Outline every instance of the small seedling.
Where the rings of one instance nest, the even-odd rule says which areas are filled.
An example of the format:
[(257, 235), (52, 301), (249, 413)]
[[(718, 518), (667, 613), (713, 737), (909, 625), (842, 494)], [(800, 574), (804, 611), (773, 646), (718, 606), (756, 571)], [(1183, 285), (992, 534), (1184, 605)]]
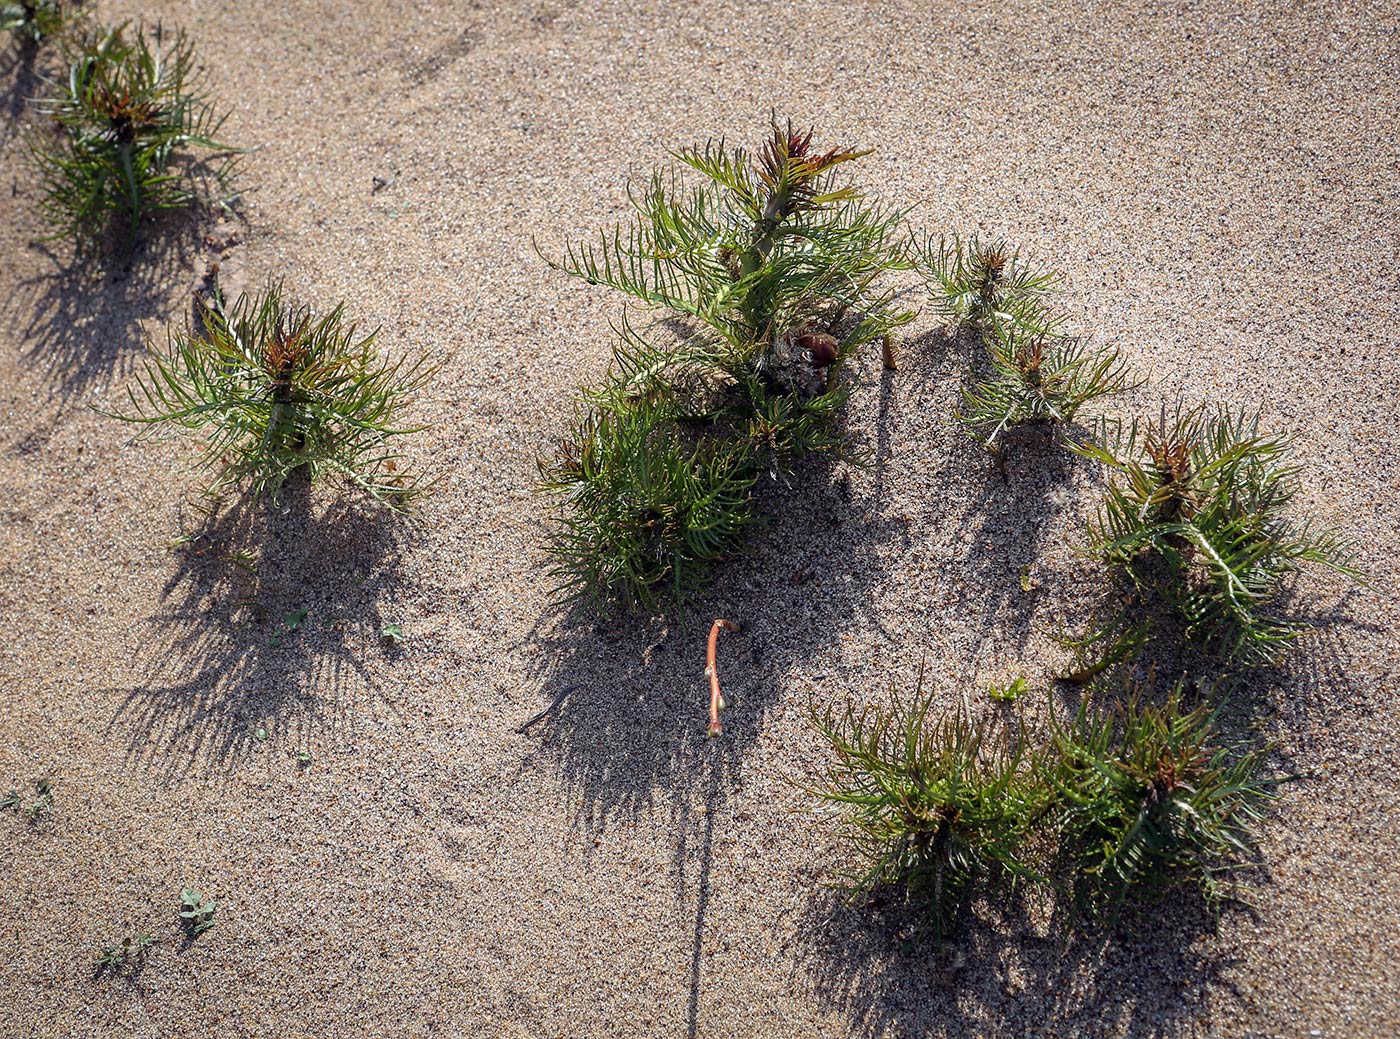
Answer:
[(1203, 703), (1187, 710), (1184, 687), (1179, 682), (1163, 706), (1154, 706), (1135, 690), (1121, 707), (1084, 707), (1070, 727), (1055, 727), (1053, 781), (1057, 798), (1055, 817), (1067, 851), (1080, 870), (1079, 894), (1095, 912), (1128, 899), (1155, 898), (1178, 882), (1194, 883), (1212, 905), (1230, 892), (1222, 878), (1254, 850), (1256, 826), (1278, 780), (1260, 777), (1265, 750), (1244, 751), (1218, 744), (1214, 711)]
[(847, 889), (853, 897), (865, 897), (880, 887), (893, 886), (930, 910), (940, 930), (951, 921), (970, 880), (981, 875), (1032, 877), (1022, 850), (1023, 838), (1049, 796), (1036, 759), (1013, 740), (959, 714), (941, 713), (933, 697), (919, 689), (907, 705), (897, 702), (859, 710), (849, 704), (818, 719), (818, 728), (835, 750), (836, 758), (817, 794), (842, 810), (845, 838), (859, 865), (847, 875)]
[(60, 33), (70, 16), (63, 0), (22, 0), (22, 2), (0, 2), (0, 31), (9, 31), (25, 41), (34, 44)]
[(1178, 407), (1155, 422), (1114, 429), (1104, 424), (1096, 442), (1074, 445), (1074, 450), (1109, 467), (1117, 477), (1109, 487), (1090, 531), (1094, 551), (1108, 563), (1122, 568), (1139, 587), (1159, 593), (1186, 621), (1188, 635), (1210, 646), (1227, 660), (1247, 666), (1271, 663), (1292, 642), (1310, 630), (1306, 623), (1280, 615), (1276, 607), (1286, 579), (1310, 562), (1360, 581), (1361, 575), (1351, 563), (1351, 547), (1340, 537), (1289, 517), (1288, 506), (1295, 492), (1297, 468), (1288, 464), (1289, 438), (1260, 431), (1258, 413), (1232, 414), (1224, 408)]
[(181, 894), (181, 910), (179, 915), (191, 940), (210, 928), (214, 925), (214, 916), (219, 904), (197, 890), (184, 887)]
[(8, 808), (23, 808), (23, 812), (32, 823), (52, 809), (53, 801), (53, 790), (51, 781), (47, 778), (40, 778), (34, 782), (35, 795), (27, 804), (19, 791), (11, 789), (0, 801), (0, 810)]
[(360, 491), (395, 510), (404, 510), (425, 487), (419, 479), (405, 475), (393, 445), (398, 437), (418, 430), (395, 424), (396, 412), (434, 371), (422, 361), (387, 361), (374, 349), (375, 331), (361, 337), (340, 304), (318, 320), (308, 307), (285, 299), (279, 283), (251, 298), (244, 296), (227, 312), (220, 304), (205, 305), (201, 327), (174, 332), (164, 353), (152, 350), (142, 381), (129, 392), (133, 413), (114, 417), (144, 424), (152, 433), (171, 431), (203, 436), (207, 443), (199, 466), (216, 474), (208, 493), (217, 495), (230, 486), (246, 485), (254, 500), (266, 496), (275, 500), (287, 477), (303, 468), (312, 482), (323, 478)]
[(73, 236), (85, 245), (100, 242), (113, 220), (125, 220), (128, 246), (134, 245), (140, 222), (151, 211), (184, 208), (196, 200), (196, 185), (190, 164), (182, 160), (192, 148), (223, 153), (225, 161), (218, 175), (221, 182), (227, 182), (233, 150), (215, 140), (224, 121), (202, 95), (193, 48), (182, 32), (169, 40), (159, 27), (152, 32), (124, 25), (84, 37), (70, 52), (67, 77), (51, 84), (53, 93), (37, 100), (37, 108), (60, 126), (61, 135), (36, 135), (32, 151), (44, 181), (44, 211), (56, 228), (55, 237)]
[(395, 623), (390, 623), (383, 626), (381, 630), (381, 639), (391, 647), (397, 649), (402, 648), (406, 640), (406, 636), (401, 626)]
[(1025, 675), (1021, 675), (1003, 685), (991, 684), (988, 688), (988, 696), (994, 701), (1004, 703), (1013, 703), (1021, 699), (1028, 691), (1028, 684)]
[(265, 742), (268, 740), (269, 736), (267, 728), (259, 726), (254, 733), (254, 739), (260, 742)]
[(296, 757), (297, 768), (304, 769), (310, 766), (313, 759), (310, 752), (304, 749), (297, 752)]
[(1124, 363), (1115, 347), (1091, 347), (1085, 339), (1044, 331), (1026, 331), (1014, 324), (995, 324), (987, 331), (985, 341), (991, 358), (992, 376), (963, 391), (963, 404), (956, 415), (970, 433), (995, 453), (1001, 437), (1014, 426), (1069, 424), (1085, 404), (1130, 388)]
[(923, 278), (930, 293), (932, 308), (952, 329), (1013, 327), (1031, 335), (1051, 332), (1057, 323), (1044, 304), (1047, 297), (1058, 291), (1060, 276), (1054, 272), (1038, 271), (1020, 257), (1019, 252), (1002, 237), (985, 241), (975, 234), (967, 241), (959, 237), (928, 239), (916, 251), (915, 267)]
[(156, 943), (157, 939), (147, 932), (141, 932), (123, 939), (116, 945), (103, 947), (96, 961), (99, 971), (115, 970), (125, 966), (138, 964), (143, 962), (149, 949)]

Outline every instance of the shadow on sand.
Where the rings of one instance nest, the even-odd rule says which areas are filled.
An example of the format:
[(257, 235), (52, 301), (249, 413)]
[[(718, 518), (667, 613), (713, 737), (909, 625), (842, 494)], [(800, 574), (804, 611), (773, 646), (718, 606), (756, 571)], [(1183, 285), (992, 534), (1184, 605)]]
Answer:
[(280, 503), (243, 504), (218, 510), (201, 523), (178, 550), (179, 564), (163, 591), (164, 608), (150, 619), (152, 654), (142, 662), (147, 675), (139, 685), (125, 690), (110, 729), (123, 734), (131, 757), (166, 772), (166, 781), (177, 781), (189, 772), (226, 770), (249, 758), (260, 742), (276, 732), (284, 746), (308, 746), (310, 734), (337, 724), (340, 697), (348, 683), (371, 684), (363, 661), (367, 653), (381, 651), (382, 610), (391, 599), (398, 580), (398, 519), (384, 510), (361, 510), (340, 502), (313, 509), (304, 477), (296, 473), (283, 488)]

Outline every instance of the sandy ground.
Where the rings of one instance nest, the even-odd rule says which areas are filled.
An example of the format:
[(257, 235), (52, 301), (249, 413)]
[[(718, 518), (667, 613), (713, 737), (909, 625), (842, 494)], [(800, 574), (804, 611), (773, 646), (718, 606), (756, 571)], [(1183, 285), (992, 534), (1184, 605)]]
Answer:
[[(0, 1034), (7, 1036), (743, 1036), (952, 1035), (1380, 1036), (1400, 1034), (1400, 822), (1397, 818), (1397, 400), (1400, 18), (1393, 6), (1339, 3), (753, 4), (216, 3), (99, 3), (105, 17), (144, 15), (189, 29), (231, 114), (225, 136), (247, 145), (245, 222), (208, 247), (188, 234), (110, 274), (72, 275), (65, 250), (37, 247), (36, 189), (12, 126), (28, 73), (5, 51), (0, 267), (0, 789), (52, 776), (54, 811), (34, 824), (0, 815)], [(1092, 596), (1098, 578), (1078, 556), (1093, 474), (1034, 452), (1013, 456), (1005, 486), (950, 423), (961, 363), (929, 335), (906, 343), (904, 370), (884, 379), (870, 357), (851, 413), (878, 461), (767, 492), (780, 517), (679, 624), (564, 625), (549, 611), (532, 456), (559, 429), (569, 392), (604, 367), (617, 300), (549, 272), (536, 256), (621, 214), (625, 175), (644, 172), (668, 148), (722, 134), (755, 141), (771, 111), (820, 126), (820, 140), (878, 147), (854, 169), (926, 230), (997, 229), (1065, 269), (1075, 325), (1121, 342), (1151, 386), (1123, 405), (1153, 411), (1164, 394), (1255, 405), (1298, 438), (1303, 505), (1353, 535), (1375, 592), (1308, 580), (1298, 598), (1335, 624), (1248, 693), (1287, 766), (1305, 770), (1268, 824), (1256, 908), (1211, 922), (1175, 905), (1101, 947), (993, 905), (950, 953), (894, 910), (833, 916), (819, 885), (838, 861), (830, 828), (795, 786), (822, 760), (807, 723), (809, 702), (911, 686), (922, 660), (949, 702), (1022, 669), (1037, 677), (1061, 659), (1048, 634)], [(415, 415), (436, 424), (410, 448), (441, 486), (415, 525), (393, 524), (319, 496), (177, 550), (170, 542), (196, 525), (179, 444), (122, 445), (129, 430), (92, 411), (121, 401), (145, 336), (184, 316), (204, 265), (226, 245), (228, 265), (328, 304), (342, 297), (389, 351), (431, 355), (445, 364)], [(723, 740), (704, 739), (703, 627), (719, 614), (751, 625), (722, 647), (732, 701)], [(162, 941), (132, 977), (93, 977), (100, 946), (145, 929)], [(173, 919), (183, 884), (205, 887), (222, 903), (215, 928), (186, 947)], [(574, 685), (557, 720), (520, 736), (513, 726)], [(283, 614), (304, 607), (305, 627), (273, 644)], [(388, 621), (408, 633), (398, 653), (377, 638)], [(220, 557), (249, 546), (256, 576)]]

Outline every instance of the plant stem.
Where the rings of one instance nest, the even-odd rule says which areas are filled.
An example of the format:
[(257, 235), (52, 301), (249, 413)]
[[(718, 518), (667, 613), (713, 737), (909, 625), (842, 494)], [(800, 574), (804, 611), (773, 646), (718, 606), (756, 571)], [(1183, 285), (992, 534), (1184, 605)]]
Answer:
[(706, 674), (710, 681), (711, 692), (708, 736), (716, 737), (721, 734), (722, 728), (719, 718), (719, 711), (726, 706), (722, 695), (716, 662), (716, 653), (719, 631), (723, 629), (737, 633), (740, 629), (736, 623), (723, 619), (715, 619), (708, 637)]

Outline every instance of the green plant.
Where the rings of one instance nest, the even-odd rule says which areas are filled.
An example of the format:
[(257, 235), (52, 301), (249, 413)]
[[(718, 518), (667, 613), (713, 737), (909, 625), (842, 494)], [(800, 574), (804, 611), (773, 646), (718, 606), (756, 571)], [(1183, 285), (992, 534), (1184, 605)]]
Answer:
[(1049, 333), (1057, 323), (1043, 303), (1058, 290), (1059, 273), (1035, 270), (1004, 237), (984, 241), (976, 234), (966, 241), (958, 236), (929, 238), (916, 250), (915, 266), (930, 292), (932, 309), (953, 329), (1015, 326), (1028, 333)]
[(1080, 872), (1077, 888), (1082, 899), (1095, 913), (1130, 898), (1154, 898), (1176, 882), (1194, 883), (1212, 905), (1230, 891), (1222, 879), (1254, 850), (1256, 826), (1278, 780), (1260, 777), (1265, 750), (1246, 751), (1217, 744), (1216, 713), (1203, 702), (1188, 710), (1183, 704), (1184, 687), (1178, 682), (1163, 706), (1155, 706), (1134, 689), (1120, 706), (1083, 706), (1071, 726), (1054, 728), (1054, 762), (1051, 773), (1056, 796), (1055, 818), (1068, 852)]
[(195, 938), (214, 925), (214, 917), (218, 904), (198, 890), (185, 888), (181, 891), (181, 909), (179, 915), (190, 939)]
[(1164, 407), (1159, 420), (1118, 429), (1073, 449), (1108, 466), (1115, 474), (1090, 530), (1094, 553), (1126, 571), (1137, 585), (1153, 589), (1183, 615), (1189, 636), (1203, 641), (1228, 660), (1248, 666), (1273, 662), (1284, 647), (1311, 629), (1305, 622), (1281, 616), (1277, 609), (1284, 580), (1306, 563), (1315, 563), (1359, 580), (1346, 543), (1334, 533), (1315, 531), (1309, 521), (1297, 522), (1286, 513), (1295, 491), (1296, 467), (1287, 464), (1290, 442), (1284, 435), (1260, 433), (1258, 413), (1233, 415), (1226, 408), (1178, 407), (1170, 416)]
[(1125, 366), (1117, 347), (1092, 347), (1086, 339), (1041, 329), (1028, 331), (1015, 323), (993, 323), (983, 334), (990, 357), (991, 376), (963, 391), (963, 403), (956, 416), (989, 450), (998, 451), (1000, 437), (1010, 428), (1019, 425), (1069, 423), (1086, 403), (1129, 389)]
[(0, 2), (0, 30), (9, 31), (26, 40), (37, 43), (60, 32), (68, 20), (69, 15), (62, 0), (21, 0), (21, 2)]
[(383, 641), (394, 648), (402, 648), (407, 638), (401, 626), (396, 623), (387, 623), (381, 629), (380, 637)]
[(35, 780), (35, 797), (25, 806), (24, 799), (17, 790), (10, 790), (0, 801), (0, 810), (11, 808), (19, 809), (24, 804), (23, 812), (31, 822), (50, 811), (53, 804), (53, 793), (52, 782), (47, 777)]
[(818, 151), (811, 134), (776, 125), (758, 156), (718, 142), (674, 153), (678, 166), (628, 190), (635, 220), (592, 243), (571, 245), (555, 267), (592, 284), (607, 285), (661, 313), (657, 323), (640, 332), (624, 316), (618, 326), (613, 370), (602, 386), (584, 393), (569, 435), (540, 464), (543, 488), (560, 496), (563, 511), (554, 550), (562, 600), (652, 608), (664, 597), (679, 598), (736, 545), (740, 533), (753, 519), (755, 482), (811, 452), (849, 452), (849, 438), (837, 420), (851, 385), (837, 376), (850, 355), (912, 317), (877, 283), (882, 273), (905, 263), (892, 235), (902, 215), (864, 202), (853, 187), (835, 184), (833, 170), (867, 153), (841, 148)]
[(156, 943), (156, 939), (148, 932), (142, 932), (123, 938), (119, 944), (105, 947), (100, 951), (97, 961), (98, 971), (113, 970), (143, 962), (149, 949)]
[(994, 701), (1005, 703), (1013, 703), (1022, 698), (1028, 691), (1028, 684), (1025, 675), (1021, 675), (1001, 685), (994, 683), (988, 686), (988, 697)]
[(207, 440), (200, 466), (215, 472), (210, 494), (246, 482), (253, 498), (275, 498), (291, 473), (304, 469), (311, 481), (323, 478), (360, 491), (395, 510), (405, 509), (425, 486), (401, 472), (394, 444), (398, 437), (418, 430), (394, 424), (397, 411), (435, 370), (420, 361), (387, 361), (375, 350), (376, 331), (363, 336), (346, 319), (344, 303), (317, 319), (308, 307), (284, 299), (281, 284), (271, 284), (256, 297), (242, 296), (230, 311), (216, 305), (204, 308), (201, 328), (188, 327), (171, 335), (166, 352), (152, 351), (145, 365), (145, 379), (128, 392), (134, 413), (114, 417), (145, 424), (149, 430), (202, 434)]
[(844, 838), (858, 865), (847, 874), (847, 890), (857, 898), (886, 886), (897, 887), (930, 911), (940, 929), (950, 923), (970, 880), (980, 875), (1035, 876), (1021, 852), (1024, 838), (1045, 804), (1047, 794), (1037, 756), (1026, 753), (1020, 742), (956, 713), (931, 720), (935, 697), (922, 691), (922, 683), (907, 706), (897, 701), (858, 710), (848, 702), (841, 710), (830, 709), (816, 724), (836, 752), (817, 794), (842, 810)]
[(197, 197), (193, 166), (182, 159), (191, 148), (206, 149), (225, 154), (218, 178), (224, 184), (230, 174), (233, 150), (215, 140), (224, 122), (202, 95), (192, 47), (183, 33), (176, 33), (166, 47), (166, 35), (158, 26), (151, 37), (141, 26), (132, 31), (126, 24), (85, 36), (70, 54), (67, 79), (51, 83), (51, 95), (37, 100), (38, 109), (59, 124), (62, 134), (35, 136), (32, 151), (44, 181), (44, 211), (56, 228), (54, 237), (73, 236), (86, 245), (98, 243), (116, 218), (126, 220), (128, 248), (134, 244), (142, 218), (151, 211), (188, 207)]

